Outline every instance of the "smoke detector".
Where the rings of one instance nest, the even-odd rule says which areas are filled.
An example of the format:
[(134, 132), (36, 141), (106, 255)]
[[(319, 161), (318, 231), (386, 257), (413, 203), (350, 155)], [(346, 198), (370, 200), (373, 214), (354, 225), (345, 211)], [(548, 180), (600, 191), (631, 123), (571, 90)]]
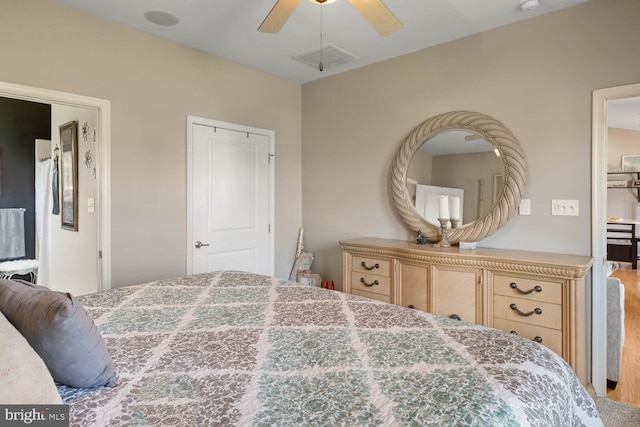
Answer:
[(530, 11), (536, 9), (539, 5), (539, 0), (525, 0), (520, 3), (520, 6), (521, 10), (526, 11)]

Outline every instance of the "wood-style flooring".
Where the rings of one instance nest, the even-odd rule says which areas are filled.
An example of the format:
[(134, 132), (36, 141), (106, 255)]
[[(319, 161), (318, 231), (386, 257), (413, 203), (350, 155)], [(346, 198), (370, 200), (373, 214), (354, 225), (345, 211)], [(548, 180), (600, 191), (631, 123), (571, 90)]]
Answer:
[(606, 398), (640, 407), (640, 268), (633, 270), (630, 263), (619, 262), (620, 268), (611, 275), (620, 279), (625, 288), (625, 340), (622, 353), (621, 378), (614, 391), (608, 388)]

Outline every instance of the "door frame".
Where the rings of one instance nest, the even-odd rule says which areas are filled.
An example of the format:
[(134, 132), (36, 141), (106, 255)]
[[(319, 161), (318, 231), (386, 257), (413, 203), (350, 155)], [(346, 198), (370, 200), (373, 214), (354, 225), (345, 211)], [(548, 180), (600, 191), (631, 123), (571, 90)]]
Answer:
[(592, 364), (592, 384), (598, 396), (606, 396), (606, 373), (607, 315), (606, 308), (607, 304), (606, 285), (606, 230), (607, 208), (607, 189), (606, 185), (607, 175), (607, 102), (611, 100), (635, 97), (640, 97), (640, 83), (603, 89), (592, 91), (592, 198), (591, 202), (592, 220), (592, 256), (594, 260), (592, 271), (592, 310), (591, 314), (592, 326), (591, 358)]
[(97, 146), (99, 162), (96, 175), (98, 204), (97, 217), (97, 249), (99, 256), (97, 260), (98, 276), (98, 289), (102, 291), (111, 289), (111, 191), (110, 182), (111, 120), (110, 101), (81, 95), (0, 81), (0, 96), (4, 97), (41, 103), (63, 105), (74, 107), (96, 109), (98, 118), (97, 129), (100, 142)]
[(192, 129), (194, 125), (200, 125), (267, 136), (268, 140), (269, 164), (268, 163), (269, 191), (268, 200), (269, 206), (268, 211), (270, 228), (269, 237), (269, 274), (274, 277), (275, 271), (275, 221), (274, 223), (275, 215), (275, 199), (274, 195), (275, 183), (275, 132), (271, 130), (258, 128), (227, 122), (188, 115), (187, 118), (187, 212), (186, 269), (187, 275), (193, 274), (193, 223), (192, 219), (193, 211), (193, 183), (192, 178), (193, 156), (193, 133)]

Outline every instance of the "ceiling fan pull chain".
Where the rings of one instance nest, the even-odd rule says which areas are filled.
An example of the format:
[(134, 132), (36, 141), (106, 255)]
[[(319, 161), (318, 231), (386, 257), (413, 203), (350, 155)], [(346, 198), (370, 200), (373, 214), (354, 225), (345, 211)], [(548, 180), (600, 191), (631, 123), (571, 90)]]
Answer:
[(322, 72), (323, 70), (323, 33), (322, 28), (323, 30), (323, 15), (322, 13), (323, 5), (324, 4), (320, 3), (320, 54), (319, 71)]

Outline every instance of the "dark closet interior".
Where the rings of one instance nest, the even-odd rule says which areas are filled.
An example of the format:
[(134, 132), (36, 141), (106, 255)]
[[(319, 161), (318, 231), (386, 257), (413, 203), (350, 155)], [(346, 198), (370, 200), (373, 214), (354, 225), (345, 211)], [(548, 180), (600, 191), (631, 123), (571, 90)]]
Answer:
[(25, 252), (26, 258), (31, 259), (35, 258), (35, 139), (51, 139), (51, 105), (0, 97), (0, 146), (2, 166), (0, 208), (24, 208), (25, 244)]

